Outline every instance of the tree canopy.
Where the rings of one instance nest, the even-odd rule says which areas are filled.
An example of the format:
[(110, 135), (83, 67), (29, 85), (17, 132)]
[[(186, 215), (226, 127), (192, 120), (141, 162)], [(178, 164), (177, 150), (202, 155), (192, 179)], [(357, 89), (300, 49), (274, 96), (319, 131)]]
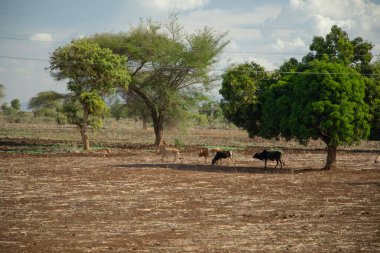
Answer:
[[(372, 78), (375, 67), (369, 62), (372, 58), (371, 50), (374, 45), (359, 38), (350, 41), (346, 32), (337, 26), (333, 26), (330, 33), (324, 37), (315, 37), (310, 47), (311, 52), (303, 58), (302, 63), (292, 58), (287, 61), (276, 71), (271, 75), (267, 74), (263, 79), (257, 78), (258, 73), (268, 73), (262, 68), (254, 68), (248, 73), (246, 69), (249, 65), (241, 65), (232, 72), (229, 68), (224, 75), (222, 88), (220, 92), (223, 96), (222, 107), (226, 117), (240, 127), (246, 129), (251, 137), (256, 135), (268, 138), (278, 138), (295, 139), (306, 146), (310, 139), (321, 139), (326, 143), (328, 150), (325, 169), (333, 169), (336, 165), (336, 151), (338, 146), (356, 144), (369, 136), (370, 126), (374, 126), (373, 117), (377, 117), (379, 96), (377, 79)], [(256, 72), (256, 76), (247, 74)]]
[(167, 23), (142, 22), (137, 26), (132, 28), (130, 32), (117, 34), (99, 34), (94, 36), (93, 40), (103, 47), (109, 48), (115, 53), (128, 56), (128, 68), (131, 74), (132, 78), (129, 88), (133, 94), (139, 96), (149, 111), (154, 127), (156, 139), (154, 144), (159, 146), (162, 142), (164, 126), (178, 121), (200, 99), (204, 97), (204, 92), (208, 90), (211, 84), (215, 79), (210, 73), (210, 68), (216, 61), (221, 52), (228, 42), (225, 33), (219, 34), (207, 27), (192, 34), (186, 34), (183, 29), (178, 23), (176, 17), (171, 17)]
[[(85, 39), (81, 40), (73, 41), (69, 44), (65, 46), (57, 48), (51, 55), (50, 60), (50, 74), (57, 80), (68, 80), (67, 87), (71, 92), (69, 98), (66, 102), (66, 113), (71, 123), (77, 124), (80, 129), (85, 150), (90, 149), (89, 140), (87, 134), (87, 125), (97, 126), (101, 123), (101, 119), (97, 116), (101, 116), (107, 107), (102, 97), (115, 91), (117, 87), (127, 88), (130, 80), (130, 75), (125, 67), (127, 61), (126, 57), (113, 54), (111, 50), (102, 48), (100, 46)], [(82, 111), (82, 117), (74, 110), (79, 110), (79, 106), (73, 106), (80, 103)], [(96, 117), (92, 119), (88, 117), (94, 116)]]
[(237, 126), (246, 129), (251, 137), (258, 134), (261, 116), (261, 110), (260, 95), (265, 89), (269, 82), (268, 83), (270, 77), (263, 67), (254, 62), (246, 63), (230, 67), (223, 76), (222, 87), (219, 92), (224, 97), (221, 101), (221, 106), (225, 118), (232, 122)]
[(369, 121), (370, 117), (368, 105), (364, 102), (365, 92), (365, 82), (362, 76), (355, 70), (338, 63), (315, 60), (305, 65), (302, 74), (292, 76), (287, 80), (280, 81), (271, 87), (265, 95), (263, 109), (262, 130), (262, 135), (268, 138), (282, 136), (289, 140), (293, 138), (297, 139), (301, 144), (307, 144), (309, 139), (319, 139), (323, 140), (331, 151), (329, 152), (326, 164), (326, 168), (330, 169), (335, 166), (335, 158), (329, 156), (333, 156), (337, 146), (356, 144), (369, 135)]

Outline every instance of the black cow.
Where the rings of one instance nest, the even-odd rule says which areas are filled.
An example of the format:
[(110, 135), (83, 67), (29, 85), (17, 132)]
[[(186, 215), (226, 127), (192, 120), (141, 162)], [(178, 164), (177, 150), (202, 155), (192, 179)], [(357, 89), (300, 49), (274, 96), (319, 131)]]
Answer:
[(217, 151), (217, 152), (213, 160), (212, 161), (212, 165), (213, 165), (219, 160), (228, 158), (232, 158), (232, 151)]
[(267, 168), (267, 160), (276, 161), (277, 161), (277, 163), (275, 167), (276, 169), (279, 163), (280, 163), (282, 169), (282, 165), (285, 164), (282, 160), (282, 152), (280, 151), (270, 151), (264, 150), (263, 152), (259, 153), (255, 153), (252, 157), (260, 160), (264, 160), (265, 162), (265, 168)]

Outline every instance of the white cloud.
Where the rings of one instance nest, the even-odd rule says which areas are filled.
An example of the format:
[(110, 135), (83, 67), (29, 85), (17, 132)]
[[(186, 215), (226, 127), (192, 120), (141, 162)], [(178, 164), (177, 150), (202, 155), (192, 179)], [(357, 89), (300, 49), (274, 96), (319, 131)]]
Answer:
[(376, 28), (380, 28), (380, 5), (371, 2), (366, 0), (311, 0), (307, 1), (301, 0), (289, 0), (289, 5), (294, 12), (295, 10), (295, 15), (304, 16), (305, 20), (311, 21), (321, 36), (329, 32), (332, 25), (337, 25), (347, 30), (354, 29), (359, 29), (370, 30)]
[(53, 41), (53, 37), (52, 34), (48, 33), (34, 33), (36, 34), (32, 35), (30, 39), (33, 40), (40, 41), (44, 41), (49, 42)]
[(277, 39), (275, 44), (272, 44), (272, 47), (277, 50), (280, 51), (284, 49), (288, 51), (298, 48), (303, 48), (306, 46), (304, 41), (300, 38), (299, 37), (292, 40), (286, 41), (281, 39)]
[(216, 27), (220, 28), (221, 27), (225, 29), (240, 27), (249, 27), (250, 25), (254, 25), (261, 24), (268, 20), (276, 18), (281, 12), (281, 7), (276, 5), (267, 5), (265, 6), (258, 7), (250, 11), (248, 10), (243, 10), (234, 9), (230, 10), (224, 9), (220, 9), (202, 10), (194, 11), (185, 16), (182, 16), (180, 19), (184, 21), (185, 25), (204, 26)]
[(289, 3), (292, 8), (297, 9), (302, 8), (304, 4), (304, 1), (302, 0), (290, 0)]
[(210, 0), (185, 0), (187, 1), (179, 0), (144, 0), (143, 3), (146, 7), (151, 8), (157, 10), (157, 9), (161, 11), (183, 11), (190, 10), (202, 7), (208, 4)]
[(355, 21), (350, 19), (340, 20), (332, 19), (332, 18), (321, 15), (317, 15), (313, 18), (316, 22), (316, 27), (319, 33), (322, 34), (327, 34), (330, 30), (333, 25), (336, 25), (340, 27), (345, 30), (350, 29), (352, 29), (353, 25), (354, 25)]

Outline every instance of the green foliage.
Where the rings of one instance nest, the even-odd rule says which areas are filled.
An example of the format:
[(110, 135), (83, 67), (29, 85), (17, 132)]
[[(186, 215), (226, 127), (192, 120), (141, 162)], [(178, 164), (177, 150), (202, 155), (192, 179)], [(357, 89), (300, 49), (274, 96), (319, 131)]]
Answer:
[(106, 103), (103, 99), (96, 91), (91, 91), (93, 92), (85, 92), (81, 93), (79, 97), (79, 101), (83, 104), (85, 104), (90, 114), (97, 116), (101, 116), (107, 109)]
[[(191, 107), (195, 106), (197, 101), (204, 98), (204, 94), (210, 87), (215, 78), (210, 75), (209, 67), (216, 62), (217, 57), (228, 43), (225, 39), (226, 34), (218, 34), (208, 28), (201, 30), (189, 35), (184, 33), (183, 28), (179, 25), (175, 16), (165, 24), (155, 23), (151, 21), (142, 22), (137, 26), (132, 28), (130, 32), (117, 34), (96, 34), (92, 39), (105, 48), (109, 48), (115, 53), (128, 56), (128, 68), (132, 76), (129, 92), (134, 96), (138, 96), (145, 106), (140, 108), (148, 111), (154, 125), (156, 137), (155, 145), (160, 145), (164, 125), (169, 126), (178, 126)], [(125, 95), (128, 102), (128, 94)]]
[(365, 83), (363, 78), (358, 72), (351, 68), (338, 63), (315, 60), (304, 66), (304, 73), (299, 75), (294, 75), (286, 80), (281, 80), (270, 88), (265, 94), (265, 102), (263, 108), (263, 120), (262, 135), (268, 138), (282, 136), (287, 139), (296, 138), (301, 144), (306, 144), (310, 138), (314, 139), (321, 138), (328, 146), (349, 145), (355, 144), (368, 136), (369, 130), (369, 126), (368, 122), (370, 118), (368, 106), (364, 101), (365, 93)]
[(111, 104), (109, 110), (112, 117), (116, 118), (117, 122), (118, 121), (122, 118), (125, 118), (128, 114), (127, 106), (124, 104), (119, 101), (121, 100), (117, 100), (112, 103)]
[[(210, 101), (203, 103), (199, 109), (198, 112), (205, 117), (210, 127), (212, 127), (215, 122), (224, 120), (223, 119), (223, 112), (220, 106), (220, 103), (216, 101)], [(199, 118), (199, 120), (204, 120), (201, 118)]]
[(334, 62), (339, 62), (346, 66), (350, 65), (355, 67), (358, 72), (362, 74), (368, 74), (371, 72), (370, 67), (370, 63), (373, 56), (371, 52), (374, 46), (372, 43), (365, 41), (360, 37), (355, 38), (351, 42), (346, 32), (339, 27), (335, 25), (333, 25), (330, 32), (325, 38), (318, 36), (314, 37), (311, 45), (310, 46), (311, 53), (304, 57), (303, 62), (310, 62), (316, 59), (322, 60), (323, 59), (327, 60)]
[(78, 100), (77, 100), (73, 98), (72, 99), (68, 99), (64, 101), (62, 108), (62, 113), (66, 116), (69, 123), (79, 126), (81, 125), (83, 120), (82, 117), (83, 113), (83, 109), (81, 105)]
[(314, 37), (313, 42), (310, 46), (311, 53), (304, 57), (303, 62), (305, 63), (310, 62), (316, 59), (322, 60), (322, 59), (334, 62), (338, 62), (344, 65), (353, 67), (361, 74), (369, 77), (366, 81), (366, 94), (365, 101), (369, 106), (372, 117), (371, 124), (371, 132), (370, 139), (380, 139), (379, 101), (380, 97), (378, 76), (376, 76), (377, 63), (371, 64), (373, 56), (371, 51), (375, 45), (370, 42), (366, 41), (363, 38), (359, 37), (350, 40), (346, 32), (337, 26), (333, 26), (330, 33), (324, 38), (322, 37)]
[(261, 115), (261, 104), (259, 96), (267, 87), (270, 76), (266, 73), (264, 68), (253, 62), (230, 67), (223, 76), (222, 88), (219, 92), (224, 97), (221, 101), (221, 106), (225, 118), (232, 122), (237, 126), (246, 129), (251, 137), (257, 134), (260, 125)]
[(54, 118), (58, 124), (63, 124), (67, 123), (67, 118), (62, 112), (62, 108), (64, 100), (68, 98), (68, 95), (62, 94), (52, 91), (46, 91), (44, 92), (39, 92), (36, 96), (31, 98), (28, 104), (28, 108), (33, 110), (34, 117), (39, 117)]
[(185, 144), (179, 139), (175, 138), (174, 140), (175, 144), (174, 144), (176, 148), (180, 148), (178, 149), (183, 148), (185, 147)]
[(19, 111), (21, 107), (21, 105), (19, 99), (13, 99), (11, 102), (11, 108), (16, 111)]
[(114, 91), (116, 86), (127, 87), (130, 80), (130, 77), (125, 68), (126, 62), (127, 61), (126, 57), (115, 55), (108, 49), (100, 48), (97, 44), (84, 40), (78, 40), (72, 42), (66, 46), (57, 48), (52, 54), (50, 60), (50, 74), (58, 80), (68, 79), (68, 89), (77, 94), (87, 91), (88, 92), (95, 91), (102, 95), (108, 94)]
[(25, 117), (25, 112), (20, 111), (20, 101), (17, 99), (13, 99), (11, 102), (11, 106), (7, 106), (9, 105), (7, 103), (3, 103), (1, 106), (1, 109), (6, 117), (5, 118), (7, 122), (14, 123), (18, 123), (22, 122)]
[(28, 108), (34, 110), (43, 109), (47, 109), (58, 108), (62, 102), (67, 96), (67, 95), (62, 94), (52, 91), (45, 91), (37, 94), (36, 96), (31, 98), (28, 104)]
[[(86, 39), (71, 42), (70, 44), (56, 49), (52, 54), (50, 58), (50, 73), (57, 80), (68, 80), (68, 88), (71, 92), (70, 99), (66, 101), (63, 107), (63, 111), (67, 117), (69, 122), (76, 124), (80, 127), (85, 150), (89, 148), (88, 138), (86, 134), (86, 126), (90, 125), (96, 128), (100, 127), (102, 122), (101, 119), (107, 108), (102, 96), (115, 92), (117, 87), (126, 89), (130, 81), (130, 76), (126, 67), (127, 59), (126, 57), (113, 54), (111, 50), (102, 47)], [(78, 113), (82, 111), (82, 116)]]
[(5, 96), (5, 86), (2, 84), (0, 84), (0, 99), (3, 99)]
[(371, 124), (371, 128), (370, 139), (373, 140), (380, 140), (380, 62), (374, 62), (372, 66), (373, 74), (371, 77), (366, 78), (366, 96), (365, 100), (367, 104), (368, 104), (370, 108), (370, 112), (372, 116)]

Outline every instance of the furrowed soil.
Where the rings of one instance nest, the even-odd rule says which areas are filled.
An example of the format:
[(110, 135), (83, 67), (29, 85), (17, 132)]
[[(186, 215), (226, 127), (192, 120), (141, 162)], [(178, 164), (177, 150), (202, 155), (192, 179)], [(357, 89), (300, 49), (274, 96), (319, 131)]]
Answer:
[(252, 160), (252, 153), (259, 150), (241, 150), (235, 152), (235, 161), (211, 167), (209, 158), (206, 165), (203, 158), (197, 157), (196, 148), (185, 149), (182, 153), (183, 162), (173, 162), (173, 156), (163, 162), (155, 153), (155, 149), (148, 147), (115, 149), (111, 151), (85, 154), (59, 154), (31, 155), (0, 153), (0, 252), (287, 252), (380, 252), (380, 167), (374, 165), (375, 153), (338, 151), (338, 169), (331, 171), (319, 171), (324, 165), (326, 154), (322, 151), (287, 151), (285, 168), (275, 170), (273, 161), (268, 163), (268, 168), (264, 170), (262, 161)]

